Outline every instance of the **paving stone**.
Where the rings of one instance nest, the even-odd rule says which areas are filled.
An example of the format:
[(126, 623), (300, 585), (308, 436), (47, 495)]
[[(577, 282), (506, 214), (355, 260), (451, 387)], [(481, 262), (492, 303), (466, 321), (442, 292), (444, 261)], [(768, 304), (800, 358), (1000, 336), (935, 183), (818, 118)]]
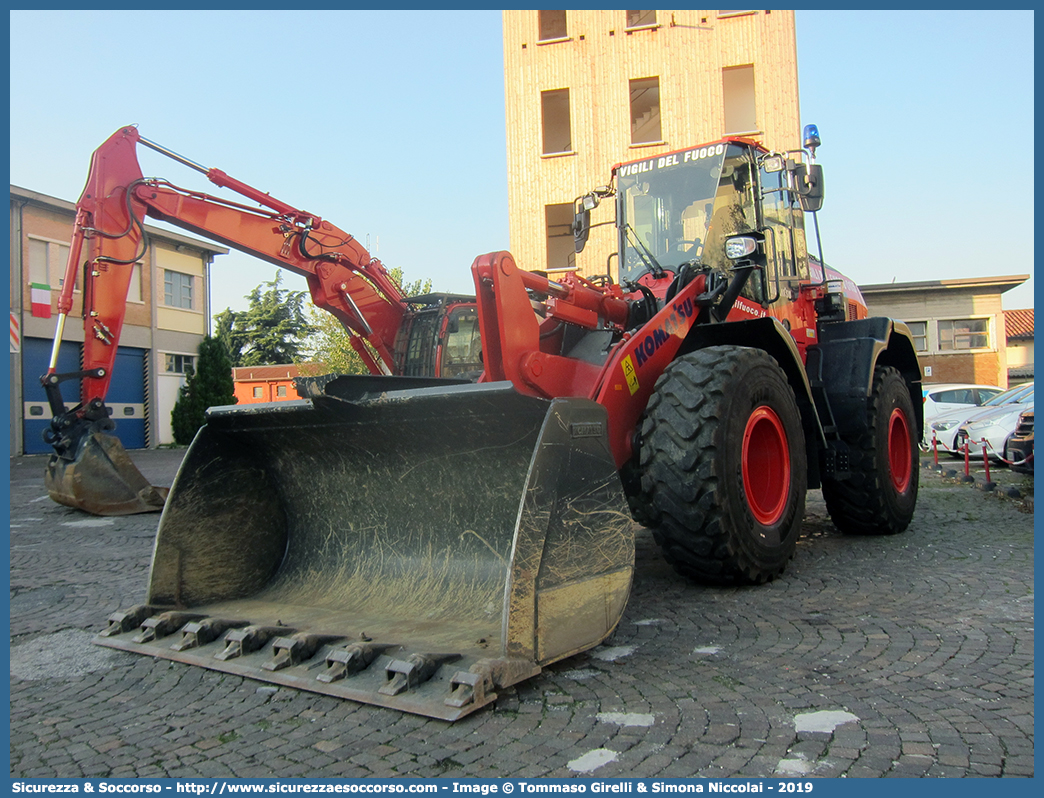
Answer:
[[(1033, 518), (1022, 503), (965, 487), (923, 470), (918, 512), (905, 534), (884, 538), (846, 537), (833, 530), (819, 491), (811, 491), (796, 556), (781, 578), (757, 588), (713, 588), (691, 585), (667, 566), (649, 532), (636, 528), (636, 574), (628, 607), (618, 628), (600, 648), (554, 664), (533, 679), (503, 691), (494, 705), (452, 724), (118, 652), (100, 671), (43, 678), (11, 676), (10, 755), (12, 777), (116, 777), (329, 778), (513, 776), (532, 780), (543, 776), (770, 777), (789, 762), (812, 777), (1034, 777)], [(11, 460), (11, 656), (47, 635), (83, 635), (101, 628), (108, 613), (144, 594), (157, 516), (130, 516), (84, 533), (61, 525), (77, 512), (41, 501), (43, 457)], [(857, 719), (826, 731), (797, 732), (795, 715), (825, 711), (846, 711)], [(618, 759), (586, 775), (570, 770), (567, 764), (600, 747), (615, 751)], [(653, 714), (652, 726), (610, 725), (597, 717)], [(133, 453), (143, 463), (178, 460), (167, 452)], [(599, 660), (599, 650), (632, 653)]]

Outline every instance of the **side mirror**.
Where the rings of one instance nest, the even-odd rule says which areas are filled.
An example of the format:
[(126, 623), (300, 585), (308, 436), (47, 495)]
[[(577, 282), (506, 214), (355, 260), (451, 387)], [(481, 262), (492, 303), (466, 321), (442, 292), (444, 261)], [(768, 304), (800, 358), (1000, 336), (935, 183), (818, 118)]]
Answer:
[(591, 226), (590, 219), (590, 211), (598, 206), (602, 197), (609, 196), (612, 192), (608, 186), (599, 186), (589, 193), (574, 200), (574, 220), (573, 224), (574, 248), (576, 253), (581, 253), (586, 244)]
[(822, 166), (818, 164), (807, 165), (803, 163), (793, 165), (792, 174), (799, 201), (803, 211), (808, 212), (815, 212), (821, 209), (824, 196), (824, 187)]
[(574, 219), (572, 228), (574, 240), (574, 249), (575, 253), (579, 253), (583, 251), (587, 241), (590, 229), (590, 210), (583, 207), (582, 198), (574, 203)]

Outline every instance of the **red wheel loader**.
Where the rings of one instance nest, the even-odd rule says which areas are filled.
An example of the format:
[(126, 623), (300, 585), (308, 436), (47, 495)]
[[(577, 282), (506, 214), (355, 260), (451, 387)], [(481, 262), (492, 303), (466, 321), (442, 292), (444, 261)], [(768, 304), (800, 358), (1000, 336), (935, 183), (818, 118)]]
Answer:
[[(633, 567), (633, 520), (649, 527), (675, 569), (693, 579), (712, 584), (757, 584), (780, 575), (794, 552), (808, 487), (821, 487), (837, 528), (853, 534), (898, 534), (910, 523), (917, 496), (916, 442), (921, 434), (919, 369), (910, 332), (900, 321), (868, 317), (856, 286), (807, 254), (803, 219), (823, 202), (822, 168), (814, 161), (819, 134), (810, 126), (803, 150), (776, 154), (747, 139), (731, 138), (615, 167), (611, 183), (577, 199), (574, 234), (577, 252), (586, 245), (593, 209), (612, 197), (618, 238), (618, 277), (525, 272), (504, 251), (479, 257), (472, 266), (483, 372), (476, 381), (404, 373), (401, 353), (413, 310), (348, 234), (219, 173), (174, 156), (270, 210), (260, 211), (141, 177), (132, 150), (140, 138), (132, 127), (120, 131), (96, 153), (76, 233), (92, 241), (85, 268), (100, 283), (138, 253), (144, 215), (162, 218), (306, 275), (315, 303), (332, 311), (356, 334), (375, 376), (334, 378), (299, 401), (212, 409), (185, 457), (162, 511), (145, 602), (113, 614), (98, 643), (452, 721), (489, 703), (499, 690), (606, 639), (624, 613)], [(127, 285), (114, 280), (103, 290), (122, 299)]]

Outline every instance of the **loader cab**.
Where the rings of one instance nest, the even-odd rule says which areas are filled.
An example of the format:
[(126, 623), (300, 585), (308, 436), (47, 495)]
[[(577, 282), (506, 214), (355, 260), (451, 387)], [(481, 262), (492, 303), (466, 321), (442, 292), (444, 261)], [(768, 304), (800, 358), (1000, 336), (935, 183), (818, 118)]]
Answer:
[(800, 283), (809, 283), (810, 277), (802, 207), (798, 193), (793, 190), (794, 173), (785, 157), (768, 152), (752, 141), (731, 139), (616, 167), (615, 172), (620, 282), (643, 282), (663, 297), (674, 278), (688, 270), (709, 270), (731, 282), (741, 262), (726, 255), (726, 240), (749, 233), (757, 247), (749, 256), (757, 265), (747, 276), (739, 295), (749, 301), (739, 305), (757, 313), (776, 305), (785, 305), (793, 299)]
[(482, 371), (481, 346), (476, 303), (472, 297), (435, 293), (406, 298), (406, 302), (417, 308), (408, 324), (402, 326), (405, 339), (397, 344), (397, 350), (403, 353), (401, 373), (405, 376), (441, 377), (476, 380)]
[[(719, 143), (698, 151), (672, 154), (620, 166), (616, 169), (618, 250), (620, 254), (620, 282), (635, 282), (647, 276), (661, 277), (663, 271), (676, 274), (683, 264), (702, 260), (706, 252), (706, 240), (711, 220), (714, 216), (719, 180), (727, 145)], [(725, 209), (736, 205), (728, 201), (734, 197), (724, 197), (717, 203), (720, 220)]]
[[(761, 222), (757, 206), (758, 174), (750, 145), (744, 142), (724, 141), (616, 167), (615, 175), (617, 190), (617, 220), (621, 282), (662, 283), (664, 275), (674, 277), (686, 269), (709, 269), (729, 277), (734, 265), (725, 255), (725, 240), (733, 235), (756, 232)], [(742, 294), (760, 303), (765, 292), (758, 277), (747, 281)]]

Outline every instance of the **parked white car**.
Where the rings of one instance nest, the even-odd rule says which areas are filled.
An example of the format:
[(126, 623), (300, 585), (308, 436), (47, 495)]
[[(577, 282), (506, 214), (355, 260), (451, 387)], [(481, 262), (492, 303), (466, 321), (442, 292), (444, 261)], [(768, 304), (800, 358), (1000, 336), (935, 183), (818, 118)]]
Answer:
[(926, 424), (926, 433), (927, 445), (930, 451), (934, 436), (939, 453), (950, 453), (956, 456), (961, 454), (961, 448), (957, 441), (958, 430), (963, 424), (973, 422), (981, 415), (989, 413), (995, 408), (1010, 404), (1019, 412), (1026, 409), (1024, 402), (1033, 402), (1034, 383), (1027, 383), (1007, 390), (995, 396), (980, 407), (962, 407), (939, 415), (930, 424)]
[(1017, 427), (1022, 413), (1033, 409), (1033, 392), (1031, 391), (1026, 399), (1007, 405), (999, 406), (959, 426), (956, 438), (958, 449), (962, 452), (966, 441), (969, 442), (969, 458), (981, 458), (985, 441), (987, 456), (993, 461), (1009, 460), (1008, 444)]
[(941, 414), (960, 409), (980, 406), (1005, 390), (997, 386), (957, 383), (922, 384), (924, 426), (925, 432), (922, 442), (926, 449), (931, 443), (931, 424)]

